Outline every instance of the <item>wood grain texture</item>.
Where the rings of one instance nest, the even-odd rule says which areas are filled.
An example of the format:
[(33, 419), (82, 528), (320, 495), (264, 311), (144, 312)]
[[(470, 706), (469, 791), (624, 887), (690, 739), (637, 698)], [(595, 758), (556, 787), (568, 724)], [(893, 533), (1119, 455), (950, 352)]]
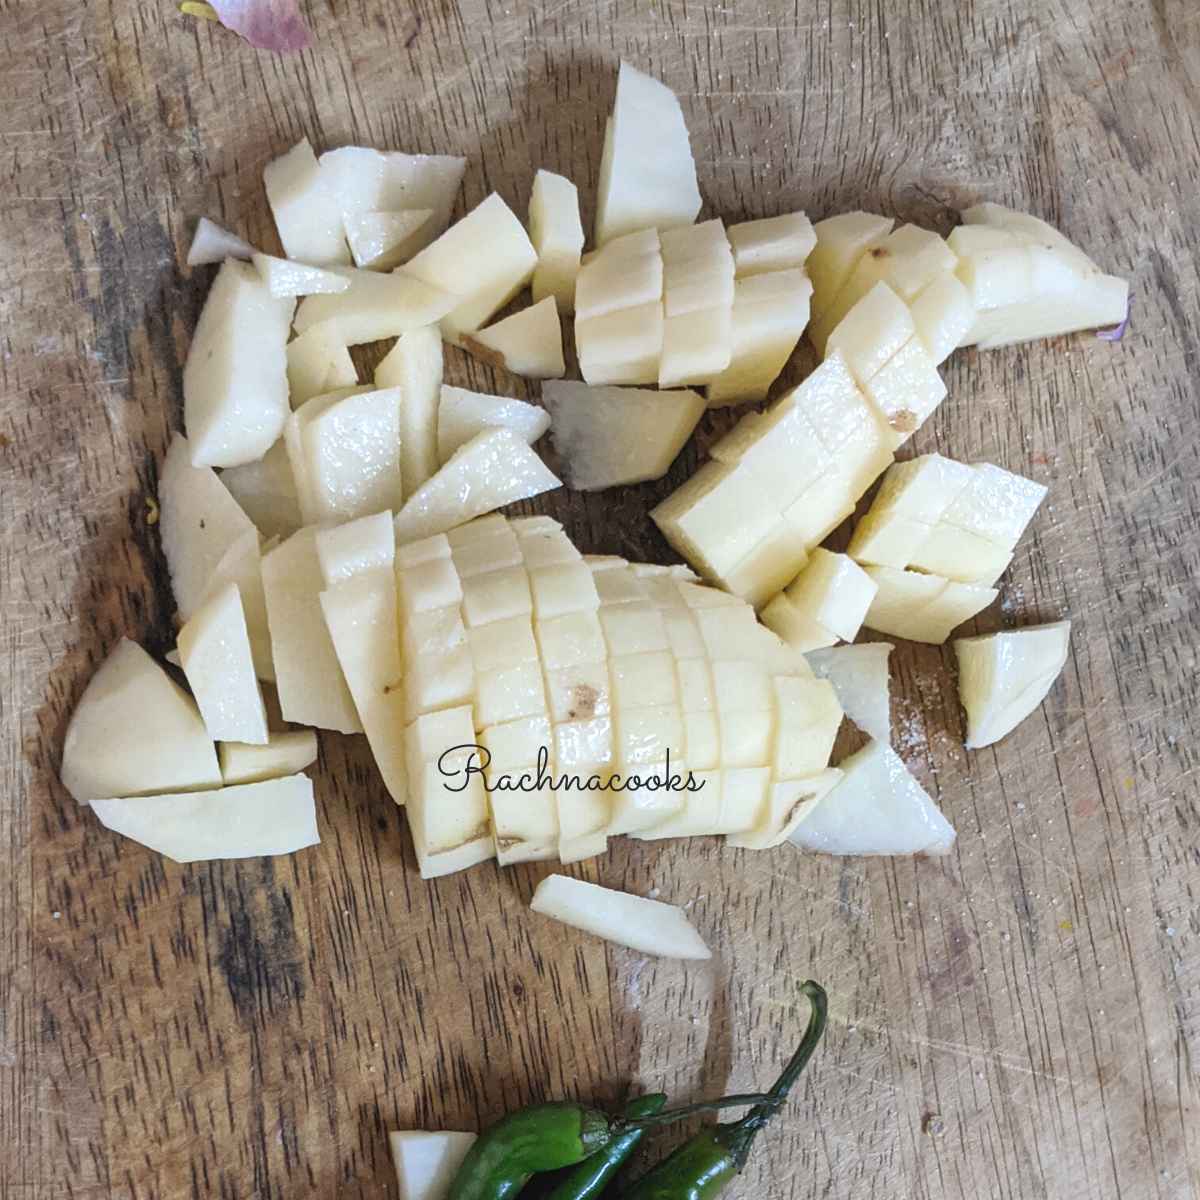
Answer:
[[(527, 1098), (571, 1093), (612, 1103), (635, 1082), (691, 1098), (768, 1081), (804, 1022), (795, 984), (811, 973), (830, 987), (834, 1020), (825, 1049), (735, 1191), (741, 1197), (1177, 1200), (1200, 1195), (1200, 799), (1196, 737), (1200, 476), (1196, 178), (1200, 160), (1200, 24), (1190, 0), (743, 3), (424, 0), (408, 5), (312, 2), (317, 49), (289, 60), (256, 53), (217, 28), (177, 16), (174, 4), (0, 0), (0, 934), (0, 1198), (380, 1197), (393, 1194), (384, 1136), (388, 1127), (475, 1127)], [(65, 719), (94, 666), (124, 631), (161, 651), (171, 642), (171, 599), (146, 505), (169, 432), (180, 425), (180, 367), (210, 273), (181, 267), (194, 219), (206, 213), (268, 249), (276, 245), (259, 179), (262, 164), (296, 139), (468, 154), (467, 202), (496, 188), (522, 212), (535, 167), (575, 177), (591, 208), (603, 124), (621, 55), (679, 90), (692, 128), (707, 212), (735, 218), (802, 208), (815, 217), (858, 206), (946, 227), (959, 204), (987, 197), (1044, 214), (1134, 285), (1134, 331), (1117, 348), (1083, 337), (952, 359), (949, 398), (914, 448), (994, 461), (1050, 484), (1051, 494), (979, 630), (1067, 615), (1075, 621), (1070, 664), (1044, 708), (998, 747), (966, 755), (948, 648), (902, 647), (894, 687), (900, 749), (960, 830), (958, 848), (944, 862), (846, 861), (729, 851), (716, 843), (624, 844), (581, 870), (587, 877), (685, 902), (717, 952), (703, 967), (648, 961), (530, 917), (524, 906), (543, 869), (481, 870), (425, 885), (362, 741), (324, 736), (317, 780), (324, 844), (288, 860), (177, 867), (107, 833), (66, 797), (54, 777)], [(644, 511), (695, 464), (693, 445), (667, 480), (611, 495), (542, 498), (586, 549), (667, 559)], [(511, 386), (451, 351), (451, 378)]]

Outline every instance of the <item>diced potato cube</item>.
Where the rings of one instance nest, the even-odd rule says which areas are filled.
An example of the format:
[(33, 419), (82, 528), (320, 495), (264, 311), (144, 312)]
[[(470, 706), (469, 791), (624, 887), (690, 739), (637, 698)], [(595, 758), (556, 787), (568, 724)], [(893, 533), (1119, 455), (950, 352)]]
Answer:
[(974, 303), (964, 284), (952, 273), (947, 272), (935, 277), (909, 304), (917, 334), (936, 365), (942, 363), (968, 336), (974, 324), (976, 315)]
[[(813, 551), (807, 566), (787, 588), (785, 594), (798, 611), (841, 640), (852, 642), (857, 635), (877, 589), (876, 584), (849, 556), (818, 548)], [(802, 650), (817, 647), (795, 647)]]
[(660, 389), (689, 385), (703, 385), (723, 372), (731, 362), (733, 342), (732, 304), (728, 306), (706, 308), (665, 318), (657, 384)]
[(652, 229), (612, 242), (583, 262), (576, 281), (574, 301), (576, 320), (583, 320), (659, 302), (662, 298), (664, 266), (657, 232)]
[(882, 415), (895, 435), (895, 445), (902, 444), (936, 409), (945, 397), (947, 389), (932, 360), (917, 337), (913, 337), (876, 373), (864, 385), (865, 393)]
[(776, 781), (803, 778), (816, 774), (826, 768), (844, 714), (829, 680), (778, 676), (771, 680), (775, 691), (778, 725), (778, 731), (774, 746), (773, 771)]
[(479, 540), (503, 535), (510, 525), (508, 518), (499, 513), (489, 513), (463, 524), (451, 528), (443, 535), (452, 550)]
[(711, 663), (713, 686), (717, 709), (720, 713), (749, 712), (770, 712), (773, 704), (770, 680), (765, 666), (759, 662), (731, 659), (721, 659)]
[(737, 608), (744, 614), (747, 607), (744, 601), (719, 588), (707, 585), (694, 580), (681, 579), (677, 583), (677, 589), (684, 604), (689, 610), (728, 607)]
[(584, 238), (580, 217), (579, 201), (576, 187), (568, 178), (539, 169), (535, 176), (529, 203), (529, 235), (538, 255), (538, 262), (532, 279), (532, 292), (535, 303), (548, 295), (554, 296), (560, 312), (568, 314), (574, 311), (575, 290)]
[(684, 794), (685, 802), (682, 808), (662, 822), (647, 829), (633, 832), (632, 836), (645, 840), (657, 840), (665, 838), (707, 835), (720, 824), (722, 773), (719, 769), (700, 769), (690, 762), (691, 780), (695, 787)]
[(716, 705), (712, 668), (707, 660), (701, 657), (694, 657), (676, 661), (676, 668), (680, 693), (680, 704), (685, 713), (715, 711)]
[(599, 612), (600, 621), (610, 655), (647, 653), (668, 649), (665, 624), (661, 613), (643, 601), (631, 604), (601, 608)]
[(609, 782), (614, 786), (611, 795), (611, 817), (607, 832), (611, 835), (626, 834), (653, 827), (682, 809), (686, 800), (686, 791), (680, 790), (686, 785), (687, 767), (673, 759), (667, 762), (644, 765), (628, 771), (614, 773)]
[(825, 354), (841, 353), (851, 373), (860, 384), (867, 382), (914, 336), (915, 329), (908, 307), (887, 284), (881, 282), (875, 285), (847, 314), (829, 336)]
[(415, 655), (406, 660), (403, 680), (407, 715), (421, 714), (470, 703), (474, 697), (475, 676), (469, 648), (465, 642), (441, 652), (432, 652)]
[(463, 599), (463, 588), (454, 564), (449, 558), (440, 557), (429, 559), (414, 566), (400, 569), (396, 571), (399, 606), (402, 614), (406, 617), (416, 613), (425, 612), (460, 604)]
[(528, 662), (538, 663), (538, 651), (530, 618), (523, 615), (470, 628), (468, 638), (476, 671), (481, 674)]
[(611, 710), (610, 679), (608, 665), (602, 661), (544, 670), (549, 712), (555, 722), (568, 722), (609, 715)]
[(721, 736), (716, 712), (685, 712), (683, 717), (688, 765), (696, 771), (707, 771), (720, 767)]
[(418, 716), (405, 730), (406, 757), (410, 782), (408, 816), (414, 839), (424, 854), (435, 854), (452, 850), (485, 835), (488, 823), (487, 799), (481, 776), (476, 770), (480, 765), (470, 706)]
[(789, 598), (785, 591), (773, 597), (761, 611), (760, 618), (764, 624), (795, 650), (805, 652), (834, 645), (838, 640), (837, 636), (814, 620), (811, 615), (797, 607)]
[(607, 656), (607, 649), (599, 619), (594, 611), (567, 614), (548, 620), (535, 622), (535, 632), (540, 648), (543, 666), (548, 670), (577, 666), (586, 663), (605, 663)]
[(677, 704), (680, 700), (673, 657), (668, 650), (658, 652), (615, 656), (609, 662), (614, 706), (620, 709), (630, 709)]
[(733, 847), (752, 849), (770, 849), (783, 843), (818, 803), (843, 777), (843, 772), (833, 767), (811, 777), (772, 784), (768, 792), (766, 809), (759, 824), (755, 829), (727, 836), (727, 844)]
[(1045, 497), (1048, 489), (1043, 485), (988, 463), (972, 464), (973, 480), (954, 498), (941, 517), (945, 524), (968, 531), (1008, 549), (1014, 547)]
[(669, 750), (679, 760), (683, 760), (684, 734), (683, 719), (678, 705), (661, 705), (631, 710), (618, 710), (615, 715), (616, 731), (616, 761), (626, 765), (650, 764), (663, 760)]
[(340, 212), (335, 198), (321, 173), (317, 159), (308, 140), (304, 139), (286, 153), (270, 162), (263, 172), (264, 185), (277, 229), (287, 257), (312, 265), (348, 264), (351, 260), (344, 238)]
[(1013, 556), (1010, 551), (974, 533), (940, 522), (931, 529), (926, 537), (903, 565), (921, 571), (966, 583), (993, 584), (1009, 565)]
[(713, 447), (712, 458), (731, 464), (740, 464), (781, 511), (830, 469), (830, 453), (818, 437), (806, 415), (806, 406), (795, 397), (798, 389), (783, 398), (765, 414), (750, 414)]
[(530, 716), (537, 716), (547, 712), (543, 679), (539, 664), (535, 662), (524, 662), (476, 676), (475, 710), (480, 725), (485, 727)]
[(556, 772), (576, 772), (585, 767), (609, 767), (614, 760), (614, 743), (612, 723), (608, 715), (560, 723), (554, 725), (554, 757)]
[(848, 443), (853, 444), (863, 431), (879, 424), (878, 418), (855, 382), (843, 357), (837, 353), (831, 353), (813, 373), (798, 387), (781, 399), (780, 406), (787, 405), (798, 407), (832, 460)]
[(514, 720), (485, 728), (480, 735), (479, 742), (489, 753), (488, 769), (489, 773), (509, 772), (529, 767), (538, 761), (539, 751), (544, 749), (549, 757), (552, 750), (552, 730), (549, 718), (543, 714)]
[(515, 566), (475, 576), (463, 581), (463, 614), (468, 626), (477, 626), (518, 616), (529, 616), (533, 611), (528, 576), (523, 566)]
[(588, 565), (593, 574), (596, 589), (602, 605), (606, 607), (627, 603), (646, 601), (649, 593), (645, 583), (623, 560), (621, 562), (600, 564), (589, 561)]
[(805, 532), (782, 518), (764, 539), (724, 576), (723, 583), (728, 590), (757, 608), (782, 588), (803, 568), (811, 542)]
[(718, 714), (722, 765), (726, 767), (753, 767), (768, 763), (771, 757), (774, 728), (774, 717), (770, 710), (753, 712), (722, 712)]
[(531, 570), (566, 563), (581, 561), (581, 555), (571, 540), (559, 527), (555, 529), (534, 530), (518, 533), (518, 541), (526, 567)]
[(816, 235), (812, 225), (804, 213), (797, 212), (769, 218), (746, 221), (729, 226), (727, 233), (734, 259), (738, 279), (786, 269), (802, 267), (816, 245)]
[(595, 317), (576, 317), (575, 332), (580, 371), (587, 383), (593, 385), (615, 384), (632, 385), (658, 383), (659, 363), (663, 347), (664, 321), (661, 300), (623, 309)]
[(828, 218), (813, 225), (816, 244), (804, 264), (814, 287), (813, 310), (818, 316), (831, 303), (868, 247), (886, 237), (894, 223), (893, 219), (862, 212), (850, 212)]
[(722, 768), (721, 803), (717, 824), (709, 831), (714, 834), (732, 834), (745, 832), (756, 828), (766, 817), (768, 791), (771, 781), (770, 767), (753, 766), (736, 769)]
[(506, 529), (492, 537), (481, 538), (454, 548), (452, 558), (459, 575), (463, 579), (490, 572), (521, 565), (524, 559), (516, 535)]
[(536, 568), (527, 572), (532, 597), (533, 610), (539, 620), (549, 620), (567, 613), (594, 610), (600, 606), (600, 600), (592, 573), (581, 560)]
[(488, 797), (498, 862), (503, 866), (532, 861), (543, 861), (557, 856), (559, 843), (558, 797), (550, 785), (536, 786), (537, 768), (533, 764), (508, 772), (518, 782), (524, 782), (529, 786), (512, 790), (492, 790)]
[(423, 654), (442, 654), (466, 643), (466, 631), (458, 604), (445, 607), (408, 615), (401, 623), (401, 636), (404, 658), (408, 658)]
[(677, 661), (682, 662), (704, 657), (706, 649), (695, 621), (686, 608), (663, 610), (663, 617), (670, 648)]
[(879, 632), (915, 641), (942, 644), (957, 626), (986, 608), (999, 594), (990, 587), (952, 582), (942, 577), (870, 565), (865, 570), (875, 581), (879, 589), (865, 620), (866, 626)]
[(445, 534), (437, 534), (420, 540), (397, 546), (395, 550), (395, 564), (397, 570), (418, 566), (434, 559), (451, 557), (451, 548)]

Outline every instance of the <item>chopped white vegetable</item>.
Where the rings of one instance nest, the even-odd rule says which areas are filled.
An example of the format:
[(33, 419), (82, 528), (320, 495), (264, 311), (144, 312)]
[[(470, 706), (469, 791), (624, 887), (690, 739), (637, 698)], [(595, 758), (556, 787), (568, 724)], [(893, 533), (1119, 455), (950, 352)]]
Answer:
[(685, 959), (705, 960), (711, 958), (711, 951), (679, 907), (625, 893), (561, 875), (550, 875), (539, 884), (531, 902), (532, 910), (587, 932), (649, 955)]
[(123, 638), (94, 675), (76, 705), (65, 735), (61, 771), (62, 783), (77, 801), (86, 802), (117, 793), (135, 795), (171, 789), (194, 789), (218, 787), (221, 779), (215, 749), (194, 702), (138, 644)]
[(477, 330), (530, 280), (537, 261), (537, 254), (518, 218), (495, 192), (402, 267), (403, 273), (457, 296), (457, 304), (440, 320), (444, 339), (457, 342), (462, 333)]
[(617, 236), (648, 228), (664, 229), (692, 223), (700, 210), (701, 200), (685, 119), (677, 97), (667, 86), (621, 61), (612, 118), (602, 163), (596, 215), (595, 240), (600, 247)]
[(874, 741), (839, 764), (844, 778), (810, 809), (789, 837), (800, 848), (836, 855), (878, 855), (943, 854), (949, 852), (955, 840), (955, 832), (940, 810), (890, 747), (880, 741)]
[(327, 321), (345, 345), (356, 345), (401, 335), (411, 330), (438, 322), (459, 302), (459, 298), (440, 288), (403, 272), (383, 273), (348, 268), (345, 273), (350, 282), (349, 290), (336, 295), (307, 296), (296, 309), (295, 327), (299, 334)]
[(455, 1175), (477, 1135), (473, 1133), (444, 1131), (434, 1132), (401, 1131), (389, 1133), (389, 1143), (399, 1186), (400, 1200), (444, 1200)]
[(280, 238), (288, 258), (320, 266), (350, 263), (350, 257), (344, 238), (340, 210), (308, 140), (304, 139), (285, 154), (269, 163), (263, 173), (264, 184)]
[(417, 231), (403, 251), (406, 257), (422, 249), (446, 229), (460, 190), (466, 162), (463, 157), (382, 152), (369, 148), (348, 146), (327, 152), (320, 157), (321, 169), (341, 211), (347, 230), (353, 223), (353, 218), (369, 213), (394, 213), (428, 209), (433, 215)]
[(382, 511), (338, 525), (318, 528), (315, 535), (316, 549), (325, 585), (329, 587), (366, 572), (381, 568), (392, 569), (395, 556), (395, 544), (392, 512)]
[(325, 622), (319, 596), (324, 587), (313, 527), (306, 527), (264, 556), (262, 570), (280, 708), (284, 720), (346, 733), (363, 731)]
[(199, 605), (218, 565), (232, 546), (249, 533), (255, 532), (255, 526), (211, 467), (193, 467), (189, 442), (177, 433), (172, 440), (161, 469), (158, 492), (159, 508), (159, 531), (175, 600), (181, 619), (187, 620)]
[(254, 267), (274, 298), (295, 297), (313, 294), (337, 294), (349, 289), (350, 281), (345, 275), (319, 267), (256, 252), (253, 256)]
[(378, 387), (399, 387), (401, 391), (401, 473), (405, 500), (437, 471), (440, 464), (437, 451), (438, 412), (443, 375), (443, 348), (439, 330), (434, 326), (427, 326), (404, 333), (376, 369), (374, 379)]
[(188, 267), (222, 262), (226, 258), (250, 260), (255, 250), (241, 238), (205, 217), (201, 217), (198, 221), (186, 260)]
[(760, 814), (758, 824), (748, 831), (726, 835), (727, 844), (734, 847), (750, 849), (769, 849), (781, 844), (788, 839), (825, 794), (841, 781), (843, 773), (835, 768), (830, 768), (815, 776), (773, 783), (769, 789), (767, 806)]
[(390, 212), (371, 211), (343, 216), (346, 234), (355, 263), (359, 267), (381, 271), (390, 269), (400, 264), (421, 246), (421, 235), (429, 224), (434, 214), (432, 209), (417, 209), (412, 211)]
[(992, 744), (1007, 735), (1041, 703), (1061, 672), (1068, 654), (1070, 621), (1062, 621), (956, 640), (954, 644), (959, 666), (959, 693), (968, 718), (967, 747), (973, 749)]
[(548, 379), (561, 377), (565, 372), (561, 324), (554, 296), (547, 296), (539, 302), (475, 333), (463, 334), (460, 344), (470, 353), (488, 364), (527, 378)]
[(229, 582), (214, 592), (185, 624), (178, 635), (180, 662), (211, 738), (216, 740), (266, 744), (268, 737), (266, 711), (255, 671), (238, 584)]
[(222, 471), (219, 478), (245, 513), (265, 538), (286, 537), (297, 530), (302, 522), (295, 485), (285, 443), (281, 438), (267, 452), (262, 459)]
[(480, 433), (493, 428), (508, 428), (530, 446), (539, 440), (551, 425), (551, 418), (544, 408), (515, 399), (470, 391), (445, 385), (441, 389), (441, 397), (438, 413), (438, 454), (440, 462), (444, 464), (464, 445)]
[(575, 282), (579, 271), (584, 238), (581, 221), (577, 188), (569, 179), (540, 169), (534, 178), (529, 205), (529, 235), (538, 255), (538, 263), (532, 279), (532, 293), (535, 303), (553, 295), (560, 313), (571, 314), (574, 309)]
[(311, 326), (287, 345), (287, 370), (290, 406), (293, 410), (310, 398), (341, 388), (355, 386), (358, 382), (357, 373), (344, 340), (333, 322)]
[(565, 465), (564, 474), (569, 487), (579, 490), (596, 490), (663, 477), (706, 410), (705, 400), (695, 391), (684, 389), (669, 391), (613, 387), (596, 387), (573, 381), (549, 381), (543, 387), (542, 398), (550, 413), (552, 440)]
[(558, 487), (562, 484), (522, 439), (508, 429), (495, 429), (481, 433), (459, 449), (444, 466), (406, 501), (395, 522), (398, 545), (446, 531), (505, 505)]
[(312, 764), (318, 756), (317, 734), (312, 729), (270, 733), (267, 745), (251, 745), (234, 742), (219, 743), (218, 752), (222, 778), (225, 785), (243, 784), (296, 774)]
[(209, 292), (194, 333), (183, 372), (184, 417), (194, 465), (230, 467), (260, 458), (278, 438), (288, 411), (286, 343), (295, 300), (273, 298), (252, 265), (229, 259), (222, 265)]
[(210, 791), (96, 800), (91, 806), (99, 821), (110, 829), (180, 863), (289, 854), (319, 842), (312, 783), (308, 777), (301, 774)]
[(810, 651), (806, 656), (817, 677), (829, 680), (847, 717), (872, 738), (885, 743), (889, 743), (891, 734), (888, 659), (893, 646), (888, 643), (866, 643)]

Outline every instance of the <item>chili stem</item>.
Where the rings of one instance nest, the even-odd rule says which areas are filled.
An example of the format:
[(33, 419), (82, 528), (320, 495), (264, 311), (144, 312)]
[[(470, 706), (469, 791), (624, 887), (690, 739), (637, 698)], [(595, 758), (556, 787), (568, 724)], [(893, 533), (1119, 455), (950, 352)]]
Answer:
[(695, 1103), (668, 1110), (650, 1116), (618, 1122), (620, 1128), (637, 1128), (668, 1123), (696, 1113), (714, 1111), (727, 1108), (761, 1106), (772, 1101), (772, 1093), (749, 1093), (747, 1094), (735, 1094), (708, 1101)]

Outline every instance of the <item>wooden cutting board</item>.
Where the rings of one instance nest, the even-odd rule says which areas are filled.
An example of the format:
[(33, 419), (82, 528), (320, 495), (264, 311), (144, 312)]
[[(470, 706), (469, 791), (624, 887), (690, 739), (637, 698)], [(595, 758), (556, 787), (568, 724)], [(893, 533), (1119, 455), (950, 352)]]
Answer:
[[(528, 1099), (572, 1093), (613, 1104), (635, 1082), (687, 1099), (767, 1082), (796, 1040), (805, 1015), (796, 984), (815, 975), (832, 994), (832, 1028), (792, 1107), (761, 1144), (736, 1194), (745, 1198), (1183, 1198), (1200, 1186), (1197, 672), (1200, 475), (1196, 341), (1200, 23), (1187, 0), (904, 3), (537, 3), (310, 4), (318, 48), (289, 60), (255, 52), (218, 28), (178, 16), (171, 0), (124, 4), (0, 4), (0, 612), (0, 1198), (392, 1196), (385, 1132), (391, 1127), (474, 1128)], [(690, 904), (717, 955), (702, 967), (647, 961), (531, 917), (525, 903), (547, 867), (476, 870), (427, 885), (361, 741), (324, 736), (317, 782), (323, 845), (289, 859), (178, 867), (104, 832), (55, 780), (64, 721), (95, 665), (123, 632), (168, 649), (172, 603), (147, 504), (170, 430), (180, 427), (180, 368), (211, 271), (181, 267), (195, 218), (206, 213), (267, 248), (276, 244), (259, 178), (264, 162), (299, 138), (468, 155), (467, 202), (495, 189), (522, 212), (536, 166), (567, 172), (592, 206), (602, 130), (621, 55), (676, 87), (689, 118), (708, 212), (735, 219), (802, 208), (814, 217), (861, 206), (947, 229), (958, 206), (988, 197), (1047, 216), (1113, 271), (1133, 277), (1134, 329), (1115, 347), (1086, 336), (952, 359), (947, 400), (914, 449), (996, 462), (1050, 484), (1050, 494), (979, 630), (1070, 616), (1073, 654), (1046, 705), (1000, 746), (967, 755), (948, 648), (902, 646), (893, 658), (896, 744), (960, 831), (946, 861), (848, 861), (727, 851), (720, 843), (623, 844), (579, 870), (584, 877)], [(668, 480), (612, 494), (542, 498), (585, 549), (667, 560), (644, 511), (695, 466), (693, 445)], [(451, 352), (450, 378), (504, 391), (515, 386)]]

